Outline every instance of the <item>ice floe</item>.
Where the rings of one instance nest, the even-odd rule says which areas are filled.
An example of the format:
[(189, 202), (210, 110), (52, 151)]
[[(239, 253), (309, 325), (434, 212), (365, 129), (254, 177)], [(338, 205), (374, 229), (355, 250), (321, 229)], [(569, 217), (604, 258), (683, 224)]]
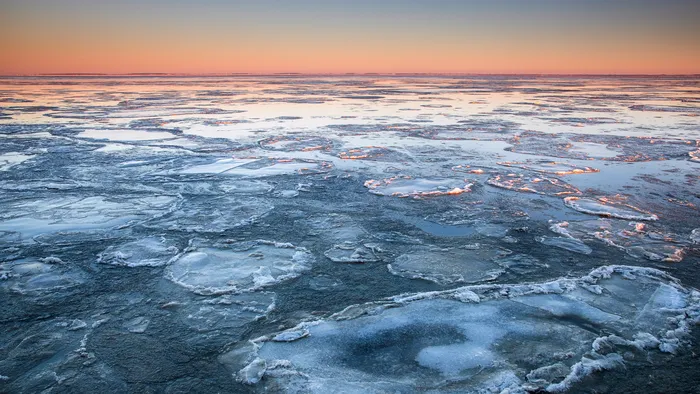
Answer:
[(444, 249), (435, 247), (423, 246), (413, 248), (406, 253), (399, 256), (391, 263), (386, 266), (392, 274), (411, 279), (422, 279), (445, 285), (457, 283), (472, 283), (491, 280), (495, 279), (504, 272), (501, 266), (497, 263), (495, 259), (508, 255), (510, 251), (490, 246), (475, 244), (464, 247)]
[(487, 184), (497, 187), (509, 190), (555, 196), (574, 195), (582, 194), (577, 188), (565, 182), (555, 178), (535, 177), (525, 176), (521, 174), (505, 174), (503, 175), (497, 175), (487, 180)]
[(371, 193), (383, 196), (406, 197), (420, 198), (437, 196), (454, 195), (470, 192), (473, 184), (467, 181), (458, 179), (444, 178), (429, 179), (415, 178), (408, 176), (400, 176), (381, 180), (367, 180), (364, 184)]
[(650, 221), (657, 220), (659, 216), (644, 211), (638, 208), (623, 202), (616, 201), (616, 199), (603, 197), (596, 198), (572, 197), (566, 197), (564, 200), (565, 205), (573, 209), (587, 214), (625, 219), (634, 220), (645, 220)]
[(689, 329), (700, 318), (700, 293), (682, 287), (671, 277), (655, 269), (623, 266), (604, 266), (581, 278), (563, 279), (537, 284), (471, 286), (440, 292), (406, 294), (367, 304), (351, 306), (327, 319), (307, 322), (285, 332), (264, 336), (239, 346), (220, 357), (220, 361), (235, 371), (237, 379), (243, 383), (260, 385), (267, 390), (286, 392), (390, 392), (415, 391), (504, 392), (521, 393), (534, 391), (559, 392), (571, 389), (581, 380), (591, 374), (624, 366), (627, 358), (655, 352), (673, 353), (683, 351)]
[(209, 295), (250, 291), (273, 285), (297, 277), (311, 268), (313, 257), (305, 248), (296, 247), (290, 244), (259, 240), (257, 241), (226, 244), (218, 244), (210, 246), (193, 246), (166, 268), (165, 277), (198, 294)]
[(166, 265), (169, 262), (178, 254), (179, 250), (171, 241), (164, 237), (150, 236), (119, 245), (109, 247), (98, 256), (98, 262), (108, 264), (132, 267), (142, 267), (140, 266), (154, 267)]

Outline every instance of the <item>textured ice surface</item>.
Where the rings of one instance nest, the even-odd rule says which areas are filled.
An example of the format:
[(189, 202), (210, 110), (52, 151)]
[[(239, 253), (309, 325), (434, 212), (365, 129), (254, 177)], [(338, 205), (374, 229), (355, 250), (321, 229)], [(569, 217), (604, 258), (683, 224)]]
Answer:
[(82, 283), (84, 275), (81, 271), (55, 258), (48, 258), (43, 260), (25, 259), (0, 263), (0, 286), (5, 287), (11, 290), (23, 294), (40, 294), (46, 292), (59, 292), (64, 289), (68, 289)]
[(561, 234), (576, 242), (585, 239), (597, 239), (611, 246), (619, 248), (636, 258), (645, 258), (653, 261), (680, 262), (685, 256), (688, 245), (693, 243), (692, 232), (689, 238), (674, 234), (662, 232), (645, 223), (610, 219), (599, 219), (584, 221), (555, 223), (549, 228), (555, 232)]
[(537, 241), (543, 244), (548, 246), (552, 246), (568, 250), (574, 252), (584, 254), (590, 254), (592, 251), (592, 249), (580, 240), (574, 238), (562, 237), (553, 237), (543, 236), (537, 238)]
[(313, 258), (311, 254), (304, 248), (295, 247), (291, 244), (266, 241), (256, 241), (230, 244), (219, 244), (215, 246), (205, 246), (197, 247), (183, 254), (166, 269), (165, 276), (174, 282), (198, 294), (216, 294), (231, 293), (254, 290), (273, 285), (298, 276), (310, 269)]
[(262, 318), (275, 308), (275, 293), (261, 291), (252, 293), (234, 294), (227, 294), (207, 299), (179, 305), (176, 310), (183, 322), (189, 327), (199, 333), (212, 332), (223, 330), (230, 332), (241, 332), (247, 324)]
[(392, 274), (412, 279), (425, 279), (439, 284), (470, 283), (495, 279), (503, 273), (502, 268), (494, 259), (508, 255), (509, 251), (484, 245), (475, 244), (462, 248), (443, 249), (432, 247), (417, 247), (399, 256), (391, 263), (386, 266)]
[(528, 162), (499, 162), (500, 165), (510, 167), (514, 167), (538, 172), (558, 175), (560, 176), (574, 174), (582, 174), (599, 172), (599, 170), (594, 168), (567, 163), (551, 161), (530, 161)]
[(497, 175), (487, 180), (487, 184), (509, 190), (547, 195), (559, 196), (568, 195), (577, 195), (582, 193), (577, 188), (565, 182), (555, 178), (536, 177), (532, 177), (515, 174), (508, 174), (504, 175)]
[(563, 201), (569, 207), (578, 211), (589, 214), (603, 216), (634, 220), (658, 220), (657, 216), (625, 203), (621, 203), (605, 198), (599, 198), (595, 199), (591, 198), (567, 197)]
[(341, 243), (343, 244), (334, 245), (332, 248), (325, 251), (324, 255), (332, 261), (342, 263), (363, 263), (376, 262), (380, 260), (374, 252), (375, 246), (371, 244), (363, 244), (359, 245), (352, 243)]
[[(687, 326), (676, 333), (665, 333), (688, 321), (666, 315), (685, 309), (689, 299), (670, 278), (649, 279), (635, 270), (613, 275), (609, 282), (582, 280), (562, 295), (548, 279), (578, 277), (603, 264), (619, 262), (668, 270), (688, 288), (698, 288), (698, 193), (698, 78), (353, 75), (349, 76), (226, 76), (44, 77), (0, 79), (0, 393), (85, 392), (197, 392), (302, 391), (467, 392), (486, 387), (493, 392), (565, 388), (591, 372), (628, 363), (623, 379), (603, 373), (571, 391), (680, 391), (696, 385), (697, 360), (681, 346)], [(331, 344), (344, 343), (345, 350), (323, 343), (298, 353), (310, 360), (323, 359), (323, 373), (260, 353), (257, 363), (246, 343), (268, 332), (279, 348), (318, 340), (319, 332), (298, 323), (320, 319), (340, 326)], [(245, 358), (230, 371), (217, 365), (216, 357), (230, 350)], [(561, 198), (579, 196), (577, 206), (608, 217), (600, 218), (567, 207)], [(436, 292), (466, 284), (474, 285), (446, 298)], [(515, 301), (519, 293), (537, 288), (541, 296)], [(239, 378), (260, 387), (245, 387), (231, 378), (248, 365)], [(261, 239), (290, 242), (294, 248), (256, 242)], [(415, 302), (397, 298), (387, 304), (385, 297), (407, 293)], [(654, 347), (670, 353), (645, 355), (641, 348)], [(500, 188), (487, 184), (499, 177)]]
[(371, 193), (384, 196), (407, 197), (419, 198), (424, 197), (451, 195), (456, 195), (471, 191), (472, 183), (458, 179), (417, 179), (406, 176), (397, 177), (380, 180), (367, 180), (364, 184)]
[(194, 201), (184, 200), (178, 209), (160, 219), (147, 223), (147, 226), (179, 231), (209, 233), (219, 233), (234, 228), (251, 224), (270, 212), (274, 206), (258, 198), (242, 197), (233, 195), (209, 199), (198, 199)]
[(140, 130), (128, 129), (90, 129), (82, 132), (77, 135), (79, 137), (92, 139), (116, 141), (144, 141), (168, 139), (174, 139), (176, 136), (170, 133), (162, 132)]
[(153, 267), (165, 265), (176, 256), (179, 250), (171, 241), (164, 237), (155, 237), (148, 237), (116, 246), (110, 246), (98, 256), (98, 261), (106, 264), (121, 265), (131, 267), (148, 266)]
[(290, 332), (309, 331), (295, 341), (279, 341), (273, 339), (283, 334), (275, 334), (255, 340), (251, 346), (237, 349), (221, 357), (221, 361), (238, 371), (237, 379), (249, 384), (261, 384), (268, 390), (287, 392), (395, 392), (422, 390), (472, 392), (521, 392), (539, 390), (558, 392), (570, 388), (586, 376), (602, 370), (623, 367), (626, 359), (652, 352), (673, 352), (685, 345), (689, 328), (700, 315), (700, 292), (686, 289), (658, 270), (621, 266), (602, 267), (579, 279), (565, 279), (539, 284), (470, 286), (442, 292), (407, 294), (371, 303), (349, 307), (327, 319), (304, 323)]
[(0, 171), (6, 171), (15, 166), (35, 157), (35, 155), (30, 155), (14, 152), (7, 152), (9, 153), (0, 154)]
[(87, 232), (97, 230), (108, 230), (161, 215), (171, 210), (176, 201), (174, 197), (164, 196), (150, 196), (146, 197), (126, 196), (92, 196), (87, 197), (69, 196), (65, 197), (14, 201), (8, 204), (13, 209), (0, 213), (0, 231), (18, 232), (26, 239), (42, 234), (62, 232)]

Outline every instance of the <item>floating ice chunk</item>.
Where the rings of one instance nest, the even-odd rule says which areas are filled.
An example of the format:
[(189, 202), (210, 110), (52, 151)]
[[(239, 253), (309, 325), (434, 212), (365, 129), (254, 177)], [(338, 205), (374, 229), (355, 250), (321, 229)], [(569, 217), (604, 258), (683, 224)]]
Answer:
[(552, 161), (536, 161), (532, 162), (528, 161), (529, 162), (499, 162), (498, 164), (503, 166), (520, 168), (537, 172), (559, 175), (561, 176), (566, 175), (574, 174), (595, 173), (600, 171), (594, 168), (572, 164)]
[(456, 195), (470, 191), (473, 184), (463, 180), (458, 179), (442, 178), (430, 179), (412, 178), (408, 176), (404, 176), (378, 180), (367, 180), (364, 184), (371, 193), (384, 196), (407, 197), (419, 198), (424, 197), (452, 195)]
[(364, 146), (366, 147), (361, 147), (349, 149), (337, 153), (337, 155), (340, 159), (347, 160), (375, 160), (396, 162), (400, 162), (405, 157), (392, 149), (379, 146)]
[(508, 255), (509, 251), (493, 247), (477, 246), (470, 248), (441, 249), (428, 247), (418, 247), (405, 254), (398, 256), (395, 261), (386, 266), (392, 274), (411, 279), (422, 279), (445, 285), (457, 283), (472, 283), (493, 280), (504, 272), (494, 259)]
[(381, 261), (375, 254), (371, 244), (358, 245), (351, 243), (344, 243), (336, 245), (324, 252), (324, 255), (332, 261), (340, 263), (365, 263)]
[(312, 256), (306, 249), (287, 244), (265, 241), (255, 241), (212, 247), (199, 247), (182, 255), (171, 264), (165, 271), (166, 278), (198, 294), (220, 294), (255, 290), (297, 277), (311, 268)]
[[(539, 284), (504, 285), (477, 285), (439, 292), (407, 294), (366, 304), (351, 306), (327, 319), (303, 323), (293, 329), (259, 338), (248, 344), (242, 344), (219, 359), (237, 372), (237, 378), (249, 384), (261, 384), (263, 390), (285, 388), (301, 392), (389, 392), (442, 391), (447, 385), (454, 392), (511, 392), (544, 391), (557, 392), (569, 390), (589, 374), (624, 366), (623, 352), (646, 352), (663, 350), (677, 343), (676, 351), (682, 351), (690, 326), (700, 315), (700, 299), (696, 292), (683, 288), (671, 277), (655, 269), (606, 265), (579, 279), (565, 279)], [(595, 294), (584, 289), (597, 285), (603, 290)], [(598, 334), (610, 331), (617, 332), (614, 336)], [(280, 336), (291, 340), (274, 340)], [(657, 338), (648, 332), (660, 333)]]
[(597, 199), (578, 197), (566, 197), (564, 200), (565, 205), (575, 210), (588, 214), (634, 220), (657, 220), (658, 216), (644, 211), (628, 204), (616, 202), (611, 199), (605, 198), (597, 198)]
[(276, 297), (274, 293), (261, 291), (252, 293), (234, 294), (227, 294), (201, 301), (190, 301), (178, 307), (177, 311), (186, 325), (200, 333), (208, 333), (218, 331), (229, 337), (242, 334), (247, 324), (264, 317), (274, 309)]
[(655, 261), (678, 262), (684, 258), (685, 249), (690, 241), (676, 235), (654, 231), (649, 225), (639, 222), (631, 222), (606, 219), (556, 223), (550, 226), (551, 230), (564, 236), (580, 240), (595, 239), (602, 241), (608, 245), (622, 249), (632, 256), (638, 258), (644, 258)]
[(144, 333), (150, 323), (150, 320), (142, 316), (138, 317), (132, 319), (125, 323), (124, 327), (131, 333)]
[(193, 165), (182, 169), (177, 173), (184, 174), (222, 174), (236, 167), (255, 162), (259, 159), (245, 159), (227, 158), (223, 158), (207, 164)]
[(592, 142), (584, 142), (572, 141), (570, 145), (569, 151), (575, 153), (580, 153), (592, 158), (614, 158), (623, 154), (623, 152), (615, 150), (609, 148), (607, 144), (596, 143)]
[(9, 153), (0, 154), (0, 171), (6, 171), (13, 167), (22, 163), (35, 157), (37, 155), (30, 155), (14, 152), (7, 152)]
[(79, 270), (67, 265), (51, 263), (50, 261), (42, 262), (31, 259), (23, 259), (10, 262), (5, 262), (0, 264), (0, 280), (0, 287), (6, 287), (13, 291), (23, 294), (33, 295), (48, 292), (54, 292), (74, 287), (79, 285), (84, 282), (84, 274)]
[(170, 139), (176, 138), (176, 136), (168, 132), (158, 131), (152, 131), (128, 129), (88, 129), (78, 134), (77, 137), (91, 139), (115, 141), (144, 141)]
[(541, 237), (537, 237), (537, 241), (545, 245), (552, 246), (568, 250), (574, 252), (584, 254), (588, 254), (592, 253), (592, 249), (581, 241), (577, 239), (566, 237), (551, 237), (543, 236)]
[(535, 272), (550, 267), (545, 263), (543, 263), (538, 259), (532, 256), (524, 254), (516, 254), (514, 255), (508, 255), (501, 257), (495, 259), (495, 262), (505, 270), (518, 274), (523, 274)]
[(695, 228), (697, 229), (692, 230), (690, 237), (691, 242), (694, 244), (700, 244), (700, 228)]
[(309, 229), (309, 235), (318, 236), (329, 241), (336, 243), (357, 243), (370, 235), (349, 216), (341, 214), (331, 213), (322, 217), (309, 219), (304, 221), (304, 225)]
[(48, 199), (23, 200), (12, 204), (13, 208), (6, 216), (0, 215), (0, 227), (0, 231), (11, 231), (21, 233), (23, 237), (33, 237), (40, 234), (63, 232), (83, 232), (95, 230), (106, 230), (145, 220), (168, 212), (177, 200), (173, 197), (163, 196), (144, 197), (126, 196), (93, 196), (89, 197), (68, 197)]
[(262, 199), (251, 197), (242, 197), (233, 195), (216, 198), (197, 199), (184, 202), (178, 209), (163, 217), (145, 224), (148, 227), (157, 227), (177, 231), (212, 233), (219, 233), (234, 228), (251, 224), (268, 214), (275, 207)]
[(152, 236), (115, 246), (110, 246), (98, 256), (98, 262), (108, 264), (119, 265), (131, 267), (139, 267), (143, 266), (154, 267), (165, 265), (178, 254), (178, 248), (173, 245), (171, 241), (163, 237), (154, 237)]
[(238, 380), (244, 383), (249, 384), (255, 384), (259, 382), (262, 378), (266, 370), (267, 366), (265, 360), (258, 358), (239, 371), (237, 375)]
[(506, 175), (497, 175), (487, 180), (487, 184), (497, 187), (509, 190), (523, 192), (527, 192), (545, 195), (560, 196), (564, 195), (581, 194), (579, 190), (573, 186), (556, 178), (532, 177), (515, 174), (508, 174)]
[(333, 146), (333, 142), (328, 139), (320, 137), (302, 136), (284, 136), (284, 135), (263, 140), (259, 142), (260, 146), (265, 149), (291, 152), (292, 151), (305, 151), (328, 150)]
[(329, 172), (334, 167), (330, 162), (298, 159), (258, 159), (256, 161), (229, 169), (223, 174), (254, 178), (288, 175), (305, 175), (325, 173)]

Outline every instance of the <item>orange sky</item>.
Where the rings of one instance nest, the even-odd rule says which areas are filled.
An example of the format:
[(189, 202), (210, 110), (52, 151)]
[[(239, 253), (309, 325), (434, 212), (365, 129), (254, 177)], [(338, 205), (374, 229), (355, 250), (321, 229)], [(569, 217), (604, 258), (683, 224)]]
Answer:
[[(495, 1), (500, 7), (476, 1), (435, 1), (436, 11), (419, 1), (398, 2), (390, 0), (380, 6), (360, 0), (355, 6), (330, 0), (324, 4), (308, 0), (296, 2), (296, 7), (279, 7), (280, 2), (261, 1), (257, 3), (210, 1), (204, 6), (184, 1), (126, 1), (118, 5), (105, 2), (14, 0), (2, 4), (0, 15), (0, 74), (165, 72), (170, 73), (270, 73), (285, 72), (318, 73), (374, 72), (473, 73), (570, 73), (682, 74), (700, 73), (700, 41), (694, 13), (700, 8), (691, 3), (679, 2), (663, 10), (652, 9), (633, 12), (623, 8), (590, 10), (564, 0), (558, 2), (534, 1), (528, 9), (512, 9), (525, 2)], [(600, 6), (605, 7), (604, 2), (590, 1)]]

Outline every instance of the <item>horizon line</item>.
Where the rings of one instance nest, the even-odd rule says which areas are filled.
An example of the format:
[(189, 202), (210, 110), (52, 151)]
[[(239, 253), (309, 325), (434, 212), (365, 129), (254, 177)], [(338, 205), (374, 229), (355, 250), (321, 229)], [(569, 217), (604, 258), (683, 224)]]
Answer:
[(64, 73), (0, 74), (0, 78), (17, 77), (238, 77), (253, 76), (257, 77), (314, 76), (383, 76), (406, 77), (435, 76), (519, 76), (530, 77), (534, 76), (543, 77), (700, 77), (700, 73), (486, 73), (464, 72), (402, 72), (392, 73), (376, 72), (314, 73), (292, 72), (263, 73), (245, 72), (217, 73), (176, 73), (154, 72), (116, 73), (78, 72), (76, 73)]

